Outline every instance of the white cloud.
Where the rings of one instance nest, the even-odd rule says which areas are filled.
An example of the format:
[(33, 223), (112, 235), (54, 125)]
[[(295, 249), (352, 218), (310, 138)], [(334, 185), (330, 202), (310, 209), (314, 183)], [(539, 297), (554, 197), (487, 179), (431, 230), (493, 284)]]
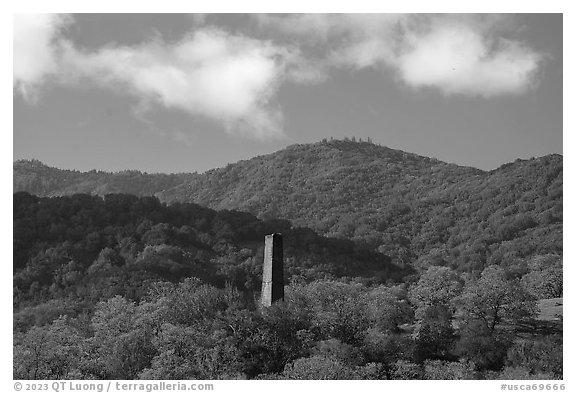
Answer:
[(284, 83), (322, 83), (335, 68), (357, 70), (371, 68), (395, 75), (399, 82), (413, 88), (430, 88), (449, 94), (489, 97), (497, 95), (522, 93), (534, 84), (542, 56), (522, 43), (506, 36), (510, 31), (500, 28), (510, 22), (510, 17), (416, 15), (394, 14), (301, 14), (296, 15), (256, 15), (255, 19), (260, 27), (260, 36), (275, 36), (276, 43), (227, 32), (207, 25), (204, 19), (199, 20), (193, 33), (176, 42), (164, 42), (161, 38), (133, 46), (108, 46), (88, 51), (77, 47), (63, 36), (63, 29), (72, 18), (61, 15), (17, 15), (14, 19), (14, 89), (27, 99), (33, 100), (42, 86), (49, 82), (74, 86), (93, 85), (136, 97), (139, 107), (156, 105), (206, 117), (223, 125), (228, 133), (260, 139), (283, 137), (283, 115), (275, 99), (280, 85)]
[(194, 115), (200, 115), (224, 123), (228, 132), (257, 138), (278, 137), (283, 136), (281, 120), (277, 110), (271, 102), (284, 71), (284, 66), (277, 49), (268, 43), (240, 36), (233, 36), (217, 29), (204, 29), (173, 44), (156, 41), (133, 47), (111, 47), (88, 53), (77, 50), (72, 45), (68, 45), (62, 60), (66, 78), (75, 75), (76, 82), (86, 80), (104, 87), (127, 92), (139, 98), (155, 102), (165, 107), (179, 109)]
[(406, 49), (397, 58), (396, 67), (402, 80), (407, 84), (414, 87), (429, 87), (436, 88), (446, 94), (454, 94), (475, 95), (487, 97), (504, 94), (519, 94), (529, 88), (532, 84), (541, 59), (540, 55), (517, 42), (494, 38), (484, 35), (472, 25), (459, 24), (440, 24), (428, 32), (409, 36)]
[(289, 36), (298, 38), (308, 50), (306, 58), (316, 57), (316, 63), (322, 65), (324, 73), (328, 73), (330, 68), (348, 68), (357, 69), (376, 68), (386, 72), (392, 71), (402, 83), (415, 88), (427, 87), (436, 89), (446, 94), (456, 94), (488, 97), (497, 95), (522, 93), (534, 84), (536, 73), (541, 63), (542, 55), (519, 42), (501, 36), (507, 29), (502, 27), (513, 23), (513, 17), (481, 15), (330, 14), (260, 15), (257, 20), (262, 28), (275, 29)]
[(285, 49), (277, 47), (268, 42), (230, 34), (216, 28), (203, 28), (175, 43), (168, 43), (158, 40), (135, 46), (112, 46), (90, 51), (81, 50), (59, 34), (68, 18), (60, 15), (37, 15), (18, 15), (14, 21), (14, 88), (28, 100), (33, 100), (39, 88), (48, 82), (77, 86), (89, 84), (131, 95), (147, 105), (154, 103), (169, 108), (181, 110), (194, 115), (200, 115), (223, 124), (228, 133), (261, 139), (283, 137), (282, 115), (273, 98), (284, 76), (287, 60), (290, 55)]
[(38, 87), (52, 74), (58, 72), (57, 41), (62, 29), (67, 23), (69, 19), (66, 15), (58, 14), (15, 14), (13, 20), (13, 31), (14, 35), (13, 48), (13, 85), (27, 100), (34, 100), (36, 96)]

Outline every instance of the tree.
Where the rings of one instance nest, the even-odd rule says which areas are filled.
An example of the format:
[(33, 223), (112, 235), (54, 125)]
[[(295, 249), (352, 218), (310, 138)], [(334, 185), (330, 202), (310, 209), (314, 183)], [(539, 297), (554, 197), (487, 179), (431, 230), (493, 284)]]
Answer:
[(494, 378), (490, 378), (488, 379), (511, 380), (548, 380), (555, 379), (554, 374), (541, 372), (531, 373), (529, 369), (525, 367), (509, 367), (507, 366), (500, 372), (494, 375)]
[(441, 359), (445, 360), (450, 358), (449, 352), (455, 339), (455, 335), (452, 323), (452, 313), (445, 305), (434, 305), (426, 308), (424, 314), (418, 322), (414, 330), (415, 344), (414, 358), (417, 362), (421, 362), (427, 359)]
[(485, 268), (478, 280), (468, 282), (461, 296), (458, 301), (464, 313), (464, 318), (474, 319), (483, 321), (490, 330), (495, 330), (496, 326), (503, 322), (504, 320), (508, 320), (513, 323), (525, 318), (530, 317), (535, 315), (537, 309), (536, 304), (533, 299), (519, 284), (516, 280), (507, 280), (503, 269), (498, 266), (490, 266)]
[(460, 329), (460, 337), (455, 346), (455, 353), (464, 360), (474, 363), (478, 369), (500, 370), (504, 364), (507, 354), (508, 349), (512, 344), (512, 338), (506, 333), (491, 330), (483, 320), (473, 319), (467, 321)]
[(165, 321), (190, 326), (198, 321), (203, 320), (211, 319), (220, 311), (227, 309), (227, 300), (223, 291), (213, 286), (203, 283), (200, 279), (194, 278), (187, 278), (167, 292), (163, 298), (158, 300), (160, 311)]
[(371, 362), (373, 363), (368, 363), (360, 367), (357, 367), (355, 371), (358, 375), (360, 379), (369, 380), (384, 380), (388, 379), (387, 374), (386, 366), (381, 363), (375, 363)]
[(376, 328), (369, 328), (365, 337), (362, 349), (365, 358), (370, 362), (377, 362), (389, 365), (401, 359), (411, 359), (413, 354), (413, 340), (409, 337), (405, 335), (388, 332), (383, 332)]
[(233, 339), (225, 329), (217, 329), (211, 332), (211, 327), (201, 323), (193, 327), (164, 323), (161, 328), (154, 343), (158, 353), (151, 362), (150, 366), (143, 370), (138, 376), (143, 379), (244, 379), (242, 357)]
[(364, 363), (364, 358), (358, 348), (348, 344), (343, 343), (337, 339), (330, 339), (328, 340), (319, 341), (311, 351), (312, 355), (325, 356), (323, 357), (334, 359), (348, 366), (358, 366)]
[(146, 367), (148, 367), (155, 354), (155, 349), (152, 343), (152, 327), (149, 322), (150, 310), (144, 313), (139, 310), (135, 304), (118, 295), (106, 301), (98, 303), (92, 321), (92, 326), (94, 330), (94, 336), (90, 343), (94, 361), (91, 365), (91, 372), (102, 378), (133, 379)]
[(424, 364), (424, 371), (425, 375), (424, 378), (430, 380), (460, 380), (477, 379), (476, 373), (473, 364), (462, 362), (450, 362), (438, 360), (427, 360)]
[(391, 372), (391, 379), (400, 380), (417, 380), (422, 379), (424, 374), (422, 366), (414, 363), (409, 362), (405, 360), (399, 360), (394, 363)]
[(359, 377), (357, 373), (351, 368), (334, 359), (316, 355), (308, 358), (302, 358), (298, 359), (292, 363), (287, 365), (283, 373), (283, 377), (288, 379), (309, 380), (345, 380), (358, 379)]
[(395, 287), (391, 287), (379, 286), (368, 293), (368, 311), (371, 321), (379, 328), (384, 331), (398, 332), (400, 325), (411, 322), (414, 317), (414, 311), (408, 301), (407, 296), (407, 292), (404, 288), (399, 286)]
[(527, 370), (531, 373), (551, 373), (557, 378), (563, 378), (563, 340), (561, 335), (551, 335), (532, 341), (520, 341), (515, 343), (508, 351), (506, 365), (510, 367), (521, 367)]
[(426, 359), (447, 359), (454, 337), (454, 330), (452, 326), (453, 309), (453, 301), (462, 290), (462, 280), (457, 273), (447, 267), (433, 266), (423, 273), (419, 280), (411, 289), (409, 295), (412, 300), (417, 306), (416, 314), (417, 324), (414, 332), (415, 340), (415, 358), (419, 363)]
[(463, 285), (463, 281), (456, 272), (447, 267), (437, 266), (432, 266), (425, 272), (421, 276), (417, 283), (409, 289), (409, 297), (417, 305), (416, 317), (419, 318), (423, 315), (428, 307), (433, 306), (443, 306), (449, 308), (451, 307), (452, 300), (458, 296), (462, 290)]
[(120, 256), (116, 250), (107, 247), (102, 249), (97, 258), (87, 270), (88, 274), (94, 274), (100, 272), (105, 272), (111, 270), (115, 266), (121, 266), (124, 262), (122, 256)]
[(251, 368), (259, 373), (277, 373), (282, 371), (287, 363), (308, 354), (308, 350), (312, 343), (312, 334), (306, 329), (310, 327), (310, 321), (301, 320), (299, 313), (295, 313), (281, 301), (256, 313), (248, 330), (247, 335), (243, 336), (241, 345), (242, 351), (254, 361)]
[(304, 286), (295, 285), (286, 293), (290, 303), (296, 304), (303, 309), (297, 313), (306, 313), (310, 319), (310, 329), (321, 339), (336, 338), (346, 343), (356, 345), (362, 342), (370, 323), (367, 313), (366, 292), (361, 284), (349, 284), (333, 281), (318, 281)]
[(35, 326), (25, 333), (15, 336), (14, 355), (14, 362), (13, 366), (15, 379), (63, 379), (67, 378), (76, 379), (81, 378), (78, 369), (80, 361), (81, 346), (83, 338), (76, 329), (70, 326), (68, 317), (61, 317), (48, 326), (39, 327)]
[(557, 298), (563, 296), (563, 269), (561, 256), (555, 255), (550, 255), (538, 258), (538, 256), (529, 261), (529, 267), (531, 271), (523, 277), (521, 282), (523, 287), (531, 294), (538, 299)]

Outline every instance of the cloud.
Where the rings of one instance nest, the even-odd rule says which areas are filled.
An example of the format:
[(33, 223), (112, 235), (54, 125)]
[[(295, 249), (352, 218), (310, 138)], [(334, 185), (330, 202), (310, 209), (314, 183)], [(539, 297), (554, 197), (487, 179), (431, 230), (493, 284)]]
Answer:
[(396, 60), (395, 66), (402, 80), (411, 87), (428, 87), (435, 88), (448, 95), (455, 94), (489, 97), (498, 95), (522, 93), (532, 86), (542, 56), (519, 42), (492, 37), (473, 25), (458, 23), (440, 23), (424, 34), (407, 34), (406, 47)]
[(283, 73), (284, 66), (277, 49), (271, 44), (241, 36), (234, 36), (217, 29), (202, 29), (174, 44), (169, 44), (158, 40), (133, 47), (111, 47), (92, 52), (84, 52), (68, 44), (61, 60), (67, 79), (73, 78), (76, 83), (83, 81), (130, 94), (140, 99), (155, 102), (165, 107), (181, 110), (194, 115), (200, 115), (223, 123), (229, 133), (259, 138), (278, 137), (283, 136), (281, 116), (272, 101)]
[(505, 26), (514, 25), (514, 18), (507, 16), (477, 15), (368, 14), (297, 14), (293, 15), (259, 15), (257, 20), (261, 28), (275, 30), (301, 41), (307, 53), (303, 58), (316, 58), (315, 62), (322, 65), (323, 72), (328, 74), (330, 69), (346, 68), (358, 70), (371, 68), (394, 74), (400, 82), (413, 88), (433, 88), (447, 95), (453, 94), (488, 97), (507, 94), (521, 94), (534, 85), (537, 72), (542, 62), (543, 55), (518, 41), (504, 36), (511, 33)]
[(22, 15), (14, 19), (14, 87), (25, 99), (32, 100), (39, 89), (47, 82), (71, 86), (96, 86), (136, 97), (141, 107), (155, 104), (208, 118), (223, 125), (228, 133), (259, 139), (283, 137), (282, 113), (273, 100), (284, 75), (287, 62), (291, 55), (283, 48), (276, 47), (269, 42), (231, 34), (216, 28), (203, 27), (175, 43), (164, 42), (160, 39), (134, 46), (110, 46), (89, 51), (80, 49), (59, 33), (69, 18), (57, 15)]
[(15, 14), (13, 20), (14, 39), (13, 44), (13, 86), (27, 99), (31, 101), (35, 100), (37, 95), (39, 86), (50, 76), (58, 71), (58, 41), (64, 28), (69, 22), (69, 17), (61, 14)]
[(373, 69), (392, 76), (401, 84), (416, 89), (434, 89), (448, 95), (480, 96), (486, 98), (499, 95), (523, 93), (534, 85), (543, 56), (514, 38), (514, 31), (504, 28), (514, 22), (514, 18), (471, 15), (339, 14), (253, 15), (258, 27), (258, 38), (226, 31), (210, 25), (205, 16), (195, 19), (193, 31), (176, 42), (166, 42), (160, 37), (137, 45), (127, 46), (112, 45), (89, 50), (79, 48), (65, 36), (65, 27), (73, 21), (71, 16), (28, 14), (14, 17), (14, 90), (32, 102), (47, 83), (73, 86), (95, 86), (135, 97), (139, 107), (160, 106), (207, 118), (222, 125), (229, 134), (261, 139), (283, 137), (283, 115), (276, 98), (280, 86), (285, 83), (312, 84), (326, 81), (334, 70), (354, 70)]
[[(404, 14), (306, 14), (272, 15), (263, 14), (254, 16), (261, 29), (270, 29), (278, 31), (295, 40), (306, 53), (301, 55), (300, 60), (306, 59), (327, 72), (329, 68), (340, 67), (345, 67), (358, 69), (375, 66), (383, 62), (387, 62), (394, 54), (390, 52), (394, 47), (395, 31), (405, 18)], [(312, 62), (311, 57), (316, 59)]]

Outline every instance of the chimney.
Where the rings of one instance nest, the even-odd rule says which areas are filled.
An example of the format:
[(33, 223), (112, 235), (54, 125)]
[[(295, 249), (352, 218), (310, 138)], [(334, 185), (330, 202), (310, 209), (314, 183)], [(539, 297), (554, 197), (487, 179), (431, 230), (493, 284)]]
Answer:
[(263, 276), (261, 298), (261, 302), (262, 306), (267, 307), (279, 300), (284, 300), (284, 285), (283, 262), (283, 247), (282, 236), (279, 232), (265, 236), (264, 262), (263, 269)]

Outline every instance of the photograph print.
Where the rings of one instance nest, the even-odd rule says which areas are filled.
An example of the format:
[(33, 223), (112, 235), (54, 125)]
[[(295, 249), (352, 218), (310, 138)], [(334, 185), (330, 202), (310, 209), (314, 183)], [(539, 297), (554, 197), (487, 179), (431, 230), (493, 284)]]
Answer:
[(13, 14), (13, 379), (18, 380), (542, 380), (563, 380), (563, 14)]

